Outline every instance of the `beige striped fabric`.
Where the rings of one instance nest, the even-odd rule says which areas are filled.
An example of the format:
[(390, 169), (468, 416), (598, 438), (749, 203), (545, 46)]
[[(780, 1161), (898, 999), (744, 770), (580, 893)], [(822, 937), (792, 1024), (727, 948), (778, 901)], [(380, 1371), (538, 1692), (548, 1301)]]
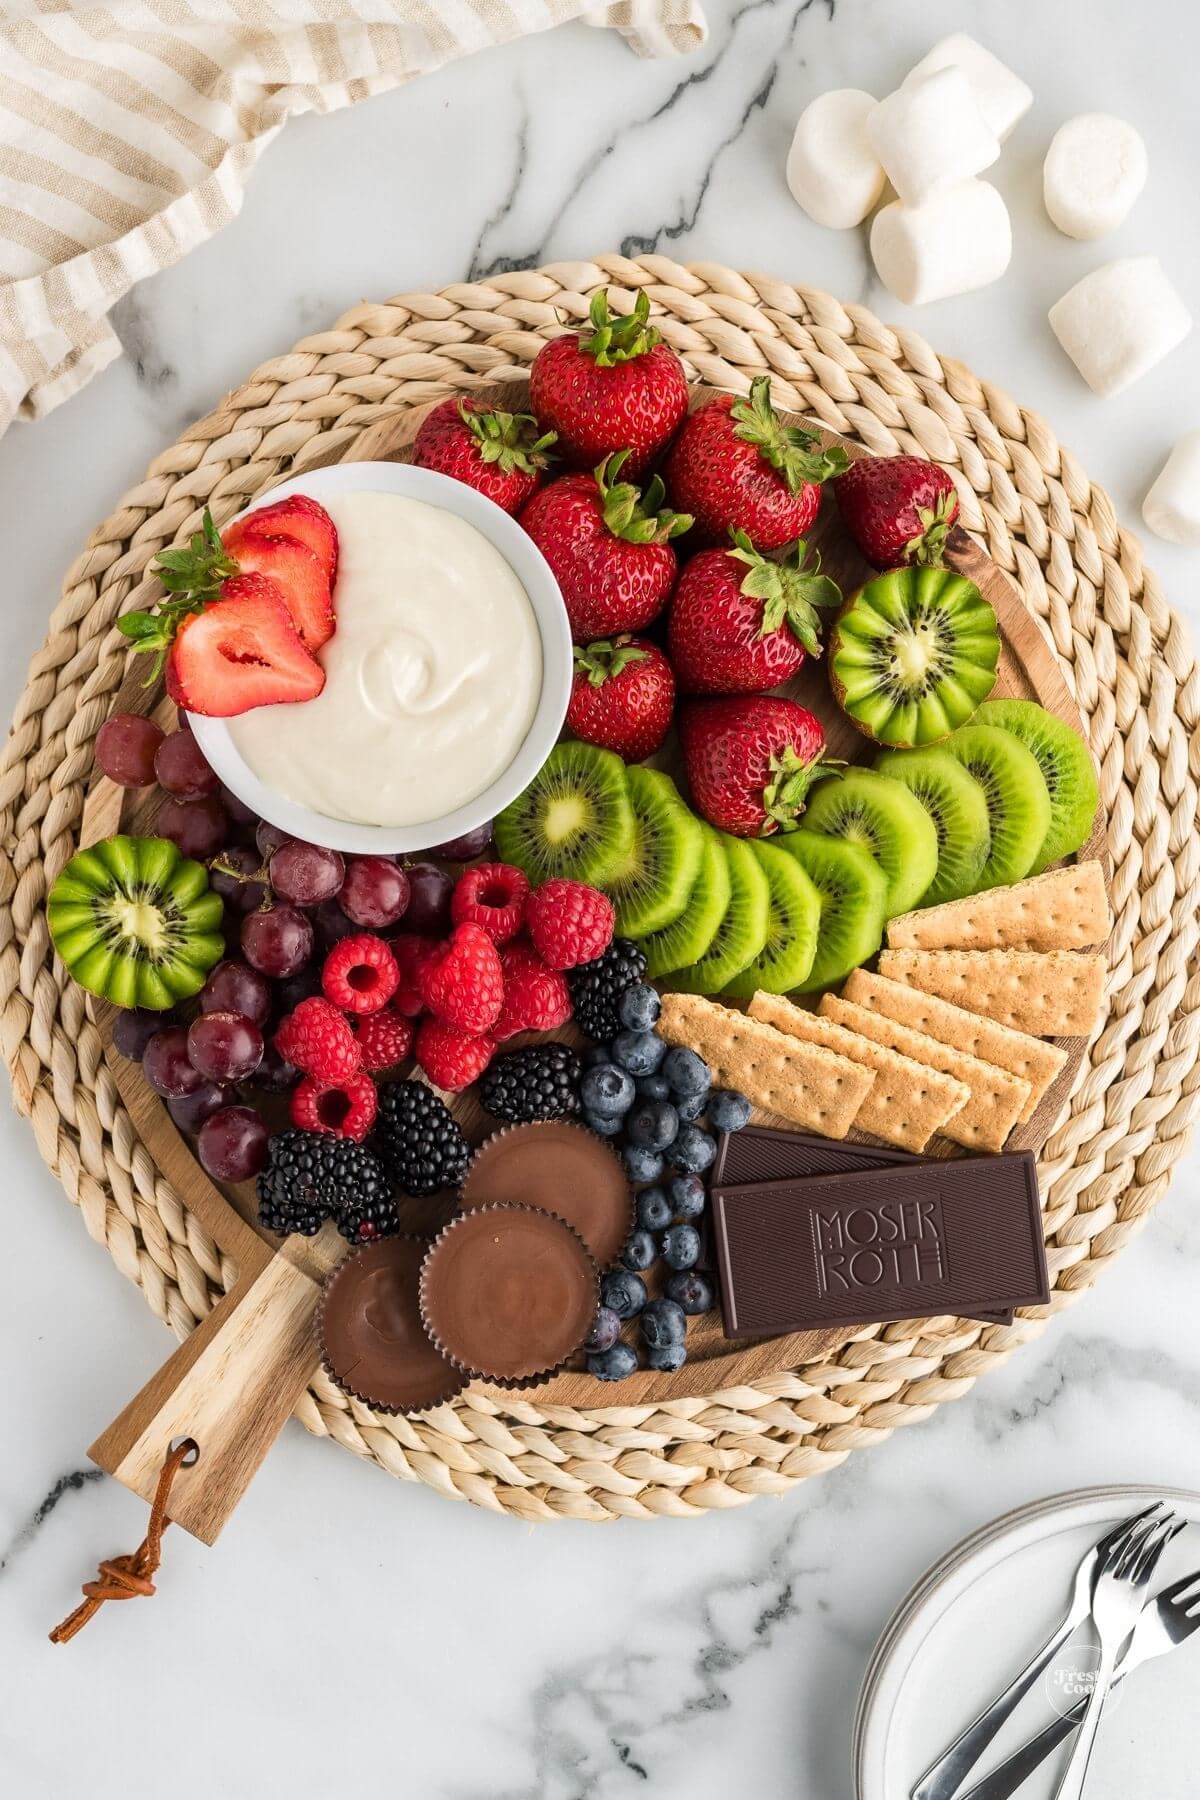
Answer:
[(38, 418), (76, 390), (121, 352), (106, 313), (138, 280), (171, 264), (234, 218), (256, 160), (291, 115), (307, 111), (327, 112), (385, 91), (464, 54), (574, 19), (620, 31), (639, 54), (683, 53), (699, 47), (706, 33), (699, 0), (273, 0), (110, 0), (106, 6), (59, 0), (0, 0), (0, 431), (16, 416)]

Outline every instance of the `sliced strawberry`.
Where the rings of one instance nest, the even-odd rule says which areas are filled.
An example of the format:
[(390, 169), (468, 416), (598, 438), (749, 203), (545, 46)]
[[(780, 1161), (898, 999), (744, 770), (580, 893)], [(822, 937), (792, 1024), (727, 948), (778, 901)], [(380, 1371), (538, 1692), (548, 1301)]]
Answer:
[(225, 581), (220, 601), (181, 619), (167, 659), (166, 686), (170, 697), (189, 711), (215, 717), (232, 717), (260, 706), (309, 700), (321, 692), (325, 682), (325, 671), (307, 652), (295, 628), (279, 584), (263, 574), (244, 574)]
[(332, 636), (335, 628), (330, 586), (320, 560), (306, 544), (289, 535), (270, 535), (254, 530), (239, 536), (236, 547), (236, 558), (240, 571), (258, 573), (271, 577), (281, 588), (293, 622), (307, 650), (313, 654)]
[(320, 504), (305, 495), (294, 495), (287, 499), (259, 508), (222, 532), (222, 542), (229, 555), (238, 559), (238, 546), (249, 532), (270, 535), (286, 535), (297, 539), (313, 551), (321, 563), (331, 587), (336, 577), (338, 554), (338, 539), (333, 520)]

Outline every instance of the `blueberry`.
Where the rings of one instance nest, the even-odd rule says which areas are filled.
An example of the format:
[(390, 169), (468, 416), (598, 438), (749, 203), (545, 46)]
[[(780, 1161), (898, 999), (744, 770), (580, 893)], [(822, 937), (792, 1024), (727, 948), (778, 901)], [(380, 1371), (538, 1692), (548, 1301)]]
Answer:
[(677, 1303), (688, 1316), (697, 1316), (712, 1310), (715, 1300), (713, 1286), (706, 1276), (692, 1269), (673, 1273), (666, 1281), (665, 1290), (668, 1297)]
[(686, 1221), (694, 1220), (703, 1213), (706, 1197), (704, 1185), (696, 1175), (677, 1175), (670, 1181), (668, 1192), (672, 1217)]
[(646, 1351), (646, 1364), (649, 1369), (658, 1372), (674, 1372), (681, 1368), (687, 1359), (686, 1343), (674, 1343), (668, 1345), (648, 1347)]
[(594, 1322), (584, 1342), (583, 1348), (589, 1354), (598, 1354), (608, 1350), (614, 1345), (620, 1336), (621, 1321), (615, 1312), (602, 1304), (598, 1309)]
[(656, 1100), (668, 1100), (671, 1096), (671, 1090), (668, 1082), (660, 1075), (642, 1076), (636, 1080), (635, 1085), (638, 1094), (641, 1098)]
[(706, 1091), (698, 1094), (684, 1097), (674, 1094), (674, 1103), (678, 1117), (683, 1122), (694, 1122), (704, 1113), (708, 1096)]
[(623, 1030), (614, 1038), (612, 1047), (614, 1060), (632, 1076), (652, 1075), (657, 1072), (666, 1054), (666, 1044), (656, 1033), (646, 1030)]
[(655, 1240), (649, 1231), (644, 1229), (634, 1229), (621, 1252), (620, 1259), (626, 1269), (637, 1272), (648, 1269), (658, 1257), (658, 1250)]
[(626, 1145), (622, 1152), (626, 1170), (631, 1180), (636, 1184), (654, 1183), (660, 1179), (664, 1172), (664, 1161), (661, 1153), (639, 1145)]
[(661, 1004), (658, 994), (651, 985), (640, 983), (625, 990), (619, 1001), (619, 1015), (623, 1026), (635, 1031), (649, 1031), (655, 1024), (660, 1014)]
[(645, 1284), (637, 1273), (618, 1268), (607, 1271), (601, 1278), (601, 1301), (603, 1307), (611, 1310), (622, 1321), (632, 1318), (641, 1312), (647, 1301), (647, 1292)]
[(716, 1144), (711, 1135), (694, 1123), (683, 1123), (667, 1152), (668, 1158), (672, 1165), (683, 1173), (700, 1174), (711, 1165), (716, 1155)]
[(636, 1352), (627, 1344), (619, 1341), (605, 1351), (587, 1356), (587, 1367), (588, 1373), (603, 1381), (619, 1381), (636, 1371), (638, 1364)]
[(679, 1127), (678, 1116), (674, 1107), (667, 1100), (638, 1101), (625, 1116), (625, 1131), (628, 1142), (657, 1151), (665, 1150), (675, 1140)]
[(710, 1093), (706, 1110), (709, 1125), (713, 1130), (727, 1133), (738, 1132), (748, 1124), (751, 1112), (751, 1104), (745, 1096), (738, 1091), (717, 1089)]
[(711, 1085), (711, 1075), (707, 1065), (697, 1053), (685, 1047), (676, 1047), (667, 1054), (663, 1066), (663, 1072), (675, 1093), (684, 1098), (707, 1093)]
[(607, 1062), (586, 1070), (580, 1086), (580, 1098), (585, 1109), (601, 1117), (616, 1118), (627, 1112), (637, 1095), (630, 1075), (613, 1063)]
[(670, 1227), (663, 1233), (660, 1241), (663, 1257), (673, 1271), (684, 1271), (693, 1268), (700, 1256), (701, 1243), (699, 1234), (694, 1227), (688, 1224), (677, 1224)]
[(593, 1133), (604, 1138), (614, 1138), (620, 1135), (623, 1129), (623, 1116), (619, 1115), (611, 1118), (603, 1117), (593, 1112), (584, 1110), (583, 1121)]
[(656, 1299), (648, 1304), (641, 1314), (640, 1329), (644, 1341), (652, 1347), (683, 1342), (686, 1336), (686, 1316), (681, 1306), (671, 1299)]
[(581, 1053), (583, 1066), (586, 1070), (612, 1061), (610, 1045), (602, 1043), (589, 1044)]
[(637, 1199), (636, 1210), (638, 1226), (651, 1231), (660, 1231), (670, 1223), (672, 1218), (672, 1206), (661, 1188), (652, 1186), (642, 1190)]

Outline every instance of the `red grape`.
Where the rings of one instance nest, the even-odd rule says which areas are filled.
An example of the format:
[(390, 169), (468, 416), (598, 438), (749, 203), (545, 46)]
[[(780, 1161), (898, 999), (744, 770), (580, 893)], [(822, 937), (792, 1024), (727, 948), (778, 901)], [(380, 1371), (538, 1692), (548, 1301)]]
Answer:
[(243, 954), (252, 967), (272, 979), (282, 979), (298, 972), (308, 961), (312, 954), (314, 939), (313, 926), (303, 913), (288, 905), (277, 905), (266, 911), (251, 914), (243, 922), (241, 938)]
[(265, 1024), (271, 1009), (271, 989), (265, 977), (245, 963), (234, 959), (227, 959), (218, 964), (211, 972), (200, 995), (201, 1012), (230, 1012), (241, 1014), (259, 1027)]
[(314, 962), (295, 975), (278, 982), (275, 993), (279, 1016), (281, 1017), (295, 1010), (302, 1000), (322, 994), (321, 970)]
[(257, 814), (230, 789), (222, 783), (219, 788), (219, 796), (232, 823), (239, 827), (257, 827), (260, 821)]
[(290, 834), (266, 821), (260, 821), (256, 828), (255, 834), (257, 847), (264, 861), (268, 860), (275, 849), (292, 840)]
[(301, 1077), (301, 1071), (283, 1058), (273, 1044), (269, 1043), (265, 1047), (262, 1061), (251, 1078), (252, 1085), (272, 1093), (283, 1093), (294, 1087)]
[(218, 777), (207, 761), (190, 731), (178, 731), (165, 737), (159, 745), (154, 761), (154, 769), (159, 785), (178, 798), (191, 799), (215, 792), (218, 785)]
[(181, 1097), (195, 1092), (203, 1080), (201, 1073), (193, 1066), (188, 1053), (188, 1031), (180, 1026), (171, 1026), (153, 1035), (145, 1046), (142, 1061), (143, 1074), (153, 1089), (164, 1097)]
[(269, 1137), (267, 1126), (257, 1112), (246, 1106), (225, 1106), (206, 1120), (199, 1130), (197, 1153), (202, 1166), (214, 1179), (236, 1181), (248, 1180), (260, 1171), (266, 1159)]
[(279, 898), (300, 906), (313, 906), (334, 898), (342, 887), (346, 869), (342, 858), (336, 851), (295, 840), (281, 846), (272, 853), (268, 866), (271, 886)]
[(258, 1067), (263, 1055), (263, 1035), (257, 1024), (239, 1013), (231, 1011), (201, 1012), (188, 1029), (188, 1053), (194, 1067), (211, 1080), (229, 1082), (245, 1079)]
[(204, 860), (216, 855), (225, 843), (228, 835), (228, 820), (218, 799), (212, 795), (186, 801), (169, 795), (159, 810), (155, 824), (157, 834), (174, 842), (184, 856)]
[(493, 839), (493, 822), (489, 821), (475, 829), (431, 848), (429, 854), (453, 861), (465, 862), (474, 860), (484, 855), (491, 846)]
[(210, 881), (213, 888), (225, 901), (228, 909), (237, 914), (243, 915), (257, 910), (267, 898), (268, 889), (264, 881), (252, 879), (260, 872), (262, 865), (257, 851), (239, 847), (225, 850), (210, 872)]
[(376, 930), (395, 923), (404, 913), (409, 901), (409, 885), (407, 875), (394, 861), (381, 855), (350, 858), (340, 896), (341, 908), (356, 925)]
[(205, 1080), (192, 1094), (167, 1099), (167, 1109), (173, 1121), (180, 1130), (192, 1135), (197, 1133), (206, 1120), (223, 1107), (228, 1105), (232, 1096), (230, 1090), (213, 1081)]
[(110, 716), (100, 728), (95, 740), (94, 758), (101, 771), (120, 787), (127, 788), (150, 786), (155, 782), (155, 755), (165, 736), (154, 720), (134, 714), (121, 713)]
[(330, 949), (343, 938), (358, 932), (361, 928), (348, 918), (336, 900), (330, 900), (321, 903), (316, 909), (315, 918), (318, 931), (326, 948)]
[(119, 1054), (131, 1060), (140, 1062), (149, 1039), (157, 1033), (175, 1022), (169, 1014), (141, 1009), (131, 1009), (120, 1012), (113, 1028), (113, 1043)]
[(406, 870), (410, 891), (408, 906), (403, 919), (403, 930), (423, 935), (441, 937), (449, 934), (451, 927), (450, 907), (454, 881), (446, 872), (429, 862), (420, 862), (408, 866)]

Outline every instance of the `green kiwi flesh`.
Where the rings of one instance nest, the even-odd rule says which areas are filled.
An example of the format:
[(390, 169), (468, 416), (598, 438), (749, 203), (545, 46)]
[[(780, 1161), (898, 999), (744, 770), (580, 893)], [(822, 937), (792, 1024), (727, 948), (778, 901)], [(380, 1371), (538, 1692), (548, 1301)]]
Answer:
[(668, 985), (687, 992), (709, 994), (720, 992), (761, 954), (766, 946), (770, 920), (770, 890), (765, 870), (748, 842), (721, 833), (718, 838), (727, 863), (731, 887), (729, 905), (706, 953), (696, 963), (673, 974)]
[(938, 747), (938, 753), (955, 758), (983, 788), (988, 807), (990, 838), (988, 855), (978, 878), (977, 892), (1014, 882), (1028, 875), (1045, 840), (1052, 819), (1049, 792), (1036, 759), (1014, 736), (993, 726), (969, 724)]
[(819, 894), (798, 860), (782, 853), (774, 844), (750, 840), (750, 847), (767, 876), (769, 895), (768, 936), (762, 952), (723, 989), (730, 997), (751, 998), (755, 992), (784, 993), (799, 987), (809, 975), (816, 952), (821, 911)]
[(703, 828), (682, 801), (671, 778), (661, 771), (633, 764), (627, 770), (629, 797), (634, 817), (634, 835), (629, 854), (606, 877), (603, 884), (616, 908), (616, 935), (637, 939), (669, 926), (685, 912), (700, 866), (703, 848)]
[(873, 956), (880, 948), (885, 920), (888, 885), (885, 875), (868, 851), (839, 837), (828, 837), (807, 829), (781, 834), (773, 841), (779, 850), (795, 858), (818, 892), (820, 911), (816, 951), (808, 975), (796, 985), (800, 992), (813, 992), (829, 987)]
[(938, 834), (932, 817), (908, 788), (871, 770), (852, 768), (821, 781), (808, 799), (804, 825), (813, 831), (860, 845), (872, 855), (888, 880), (887, 913), (888, 918), (917, 907), (938, 872)]
[(710, 827), (702, 826), (703, 841), (699, 870), (684, 910), (671, 924), (644, 937), (639, 944), (647, 960), (647, 976), (653, 980), (691, 966), (706, 954), (729, 907), (731, 895), (729, 864), (718, 836)]
[(89, 992), (122, 1006), (162, 1011), (200, 991), (210, 970), (225, 954), (222, 899), (211, 887), (203, 864), (186, 858), (167, 839), (118, 835), (81, 851), (69, 861), (51, 888), (47, 903), (48, 923), (56, 951), (75, 981)]
[(635, 826), (625, 765), (615, 753), (576, 741), (557, 745), (528, 786), (496, 819), (494, 833), (499, 859), (520, 868), (536, 886), (554, 878), (566, 878), (601, 887), (628, 858), (634, 846)]
[(1037, 760), (1050, 795), (1051, 819), (1049, 830), (1029, 873), (1036, 874), (1081, 848), (1090, 837), (1100, 796), (1097, 776), (1089, 749), (1076, 730), (1032, 700), (1003, 699), (984, 702), (972, 722), (1008, 730)]
[(990, 847), (990, 830), (987, 800), (982, 786), (953, 758), (933, 749), (925, 751), (886, 751), (877, 758), (876, 772), (908, 790), (920, 803), (934, 823), (937, 845), (937, 872), (922, 896), (922, 905), (933, 906), (975, 894)]
[(993, 688), (1000, 650), (1000, 636), (994, 611), (974, 583), (945, 567), (913, 566), (889, 571), (872, 579), (845, 603), (830, 633), (828, 653), (829, 676), (835, 699), (858, 729), (877, 742), (896, 747), (924, 746), (939, 741), (964, 724)]

